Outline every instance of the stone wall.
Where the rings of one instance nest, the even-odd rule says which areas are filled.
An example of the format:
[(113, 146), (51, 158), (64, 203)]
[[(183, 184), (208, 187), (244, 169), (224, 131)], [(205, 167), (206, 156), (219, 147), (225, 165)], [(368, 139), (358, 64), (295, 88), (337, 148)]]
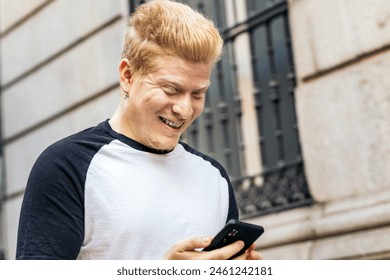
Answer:
[(390, 258), (390, 242), (388, 237), (390, 232), (390, 116), (390, 1), (342, 0), (316, 1), (308, 0), (290, 0), (289, 5), (292, 39), (298, 85), (296, 91), (296, 98), (298, 122), (306, 173), (311, 194), (315, 201), (314, 206), (304, 209), (299, 209), (252, 220), (263, 225), (268, 229), (259, 244), (265, 257), (277, 259), (347, 259)]
[(0, 0), (1, 10), (1, 80), (2, 88), (1, 103), (5, 158), (6, 200), (4, 206), (3, 220), (6, 248), (7, 258), (14, 258), (15, 253), (18, 218), (25, 184), (32, 165), (38, 156), (48, 145), (65, 136), (98, 123), (110, 117), (119, 99), (117, 67), (119, 62), (127, 21), (127, 0), (113, 1), (97, 0), (35, 0), (31, 1), (15, 0)]

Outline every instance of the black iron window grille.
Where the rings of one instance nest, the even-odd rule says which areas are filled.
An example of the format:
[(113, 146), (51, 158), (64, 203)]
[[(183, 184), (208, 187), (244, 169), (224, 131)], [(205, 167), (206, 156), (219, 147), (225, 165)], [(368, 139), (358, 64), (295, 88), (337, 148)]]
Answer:
[(286, 1), (273, 1), (267, 8), (254, 13), (243, 23), (225, 32), (225, 38), (233, 40), (237, 33), (244, 29), (249, 33), (252, 58), (252, 67), (254, 75), (256, 113), (258, 121), (259, 139), (263, 169), (261, 180), (251, 177), (238, 179), (235, 184), (239, 198), (240, 208), (243, 215), (251, 216), (261, 214), (265, 214), (311, 204), (312, 203), (304, 173), (304, 165), (301, 153), (295, 110), (294, 92), (295, 86), (295, 78), (288, 20), (288, 9)]

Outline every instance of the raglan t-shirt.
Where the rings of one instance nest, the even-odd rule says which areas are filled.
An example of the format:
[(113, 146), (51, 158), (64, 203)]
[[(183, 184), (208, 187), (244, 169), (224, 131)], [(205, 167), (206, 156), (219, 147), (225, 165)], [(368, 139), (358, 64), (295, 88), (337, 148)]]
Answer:
[(161, 259), (175, 242), (195, 236), (214, 236), (230, 218), (238, 218), (238, 212), (232, 186), (224, 169), (218, 162), (181, 142), (171, 151), (158, 151), (147, 147), (111, 129), (108, 120), (98, 125), (58, 141), (46, 149), (35, 162), (28, 180), (21, 210), (17, 244), (17, 259)]

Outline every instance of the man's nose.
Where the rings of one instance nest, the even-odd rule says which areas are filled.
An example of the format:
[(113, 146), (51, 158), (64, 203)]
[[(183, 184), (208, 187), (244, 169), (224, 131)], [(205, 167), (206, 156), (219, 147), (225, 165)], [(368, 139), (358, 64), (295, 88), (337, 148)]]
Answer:
[(186, 94), (182, 94), (181, 96), (177, 98), (176, 102), (174, 103), (172, 107), (172, 111), (176, 114), (179, 115), (182, 120), (185, 120), (190, 119), (193, 113), (193, 109), (192, 105), (191, 96)]

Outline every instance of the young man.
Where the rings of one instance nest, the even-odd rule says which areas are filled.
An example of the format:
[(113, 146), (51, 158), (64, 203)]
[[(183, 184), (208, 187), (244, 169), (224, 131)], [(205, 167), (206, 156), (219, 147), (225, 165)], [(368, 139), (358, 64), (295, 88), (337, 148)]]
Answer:
[[(223, 41), (211, 22), (185, 5), (169, 1), (157, 0), (140, 6), (131, 19), (119, 68), (121, 96), (118, 108), (110, 120), (59, 141), (45, 150), (34, 165), (29, 178), (22, 207), (18, 234), (17, 259), (227, 259), (242, 248), (244, 242), (240, 241), (220, 249), (204, 253), (199, 250), (210, 244), (211, 239), (229, 219), (238, 218), (238, 212), (231, 184), (225, 171), (220, 164), (179, 141), (180, 136), (202, 111), (213, 65), (220, 57)], [(261, 259), (253, 246), (237, 259)]]

